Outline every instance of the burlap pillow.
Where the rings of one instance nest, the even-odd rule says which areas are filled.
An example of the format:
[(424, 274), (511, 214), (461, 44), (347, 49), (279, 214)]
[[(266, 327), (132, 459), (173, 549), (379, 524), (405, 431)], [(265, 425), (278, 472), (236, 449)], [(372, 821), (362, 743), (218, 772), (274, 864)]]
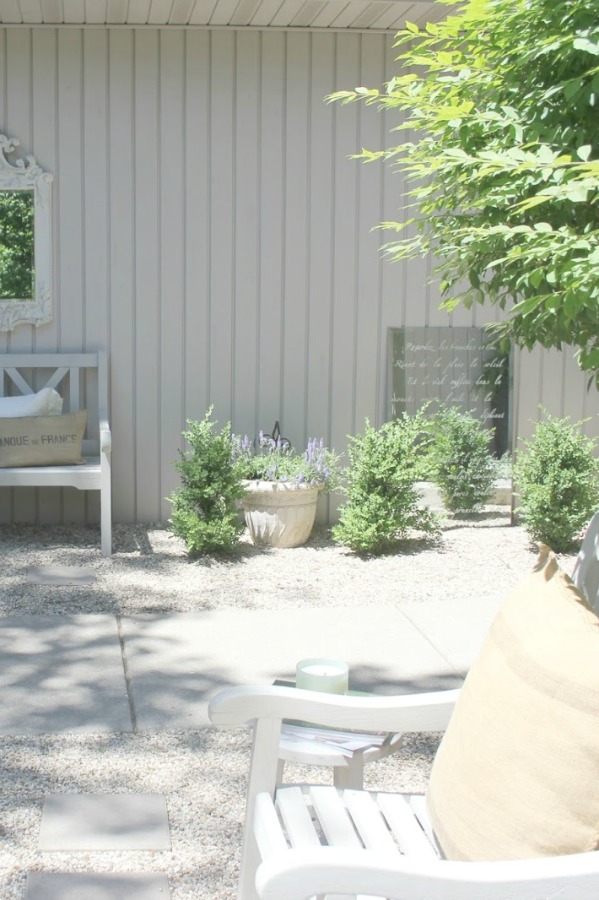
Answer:
[(61, 465), (82, 463), (81, 444), (86, 425), (87, 411), (81, 411), (63, 415), (40, 416), (17, 418), (0, 418), (0, 467)]
[(599, 622), (547, 548), (543, 546), (534, 572), (513, 591), (495, 619), (480, 654), (470, 670), (457, 705), (434, 762), (427, 797), (428, 811), (443, 853), (450, 859), (483, 860), (528, 858), (596, 850), (599, 846)]

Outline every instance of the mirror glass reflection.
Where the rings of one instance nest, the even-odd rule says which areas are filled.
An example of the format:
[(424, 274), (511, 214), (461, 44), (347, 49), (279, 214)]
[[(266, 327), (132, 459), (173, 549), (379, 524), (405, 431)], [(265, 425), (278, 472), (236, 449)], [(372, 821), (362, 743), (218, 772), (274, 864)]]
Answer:
[(0, 190), (0, 300), (19, 301), (32, 301), (35, 293), (34, 246), (34, 190)]
[(33, 155), (21, 153), (18, 139), (0, 134), (0, 332), (9, 332), (20, 326), (40, 326), (50, 322), (53, 316), (53, 256), (52, 175), (41, 168)]

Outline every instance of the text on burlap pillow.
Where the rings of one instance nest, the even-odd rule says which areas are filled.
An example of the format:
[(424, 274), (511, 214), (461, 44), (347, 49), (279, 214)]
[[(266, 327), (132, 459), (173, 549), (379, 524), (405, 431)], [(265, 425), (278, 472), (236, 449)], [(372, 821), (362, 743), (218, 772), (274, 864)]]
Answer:
[(83, 462), (81, 450), (82, 440), (86, 425), (87, 413), (85, 410), (63, 415), (40, 416), (17, 418), (0, 418), (0, 467), (39, 466), (79, 464)]
[(443, 854), (450, 859), (477, 860), (516, 859), (590, 851), (599, 848), (599, 619), (586, 604), (566, 574), (561, 571), (552, 552), (543, 546), (535, 570), (511, 593), (495, 619), (479, 655), (469, 673), (434, 762), (427, 797), (429, 815)]

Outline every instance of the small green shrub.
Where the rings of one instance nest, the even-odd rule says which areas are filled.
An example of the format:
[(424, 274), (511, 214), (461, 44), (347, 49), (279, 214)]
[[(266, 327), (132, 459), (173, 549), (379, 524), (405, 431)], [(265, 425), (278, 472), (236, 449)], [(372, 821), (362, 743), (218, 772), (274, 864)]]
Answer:
[(433, 444), (432, 455), (435, 466), (435, 475), (434, 479), (439, 487), (446, 509), (452, 512), (471, 513), (483, 506), (492, 497), (495, 471), (489, 447), (490, 435), (480, 421), (467, 413), (463, 413), (454, 408), (445, 409), (435, 417), (433, 424)]
[(546, 544), (556, 552), (566, 552), (572, 548), (576, 538), (599, 505), (599, 462), (594, 456), (595, 442), (581, 432), (582, 421), (572, 425), (569, 418), (560, 419), (552, 417), (543, 410), (543, 418), (536, 426), (532, 439), (523, 442), (524, 448), (517, 455), (514, 471), (514, 480), (520, 504), (517, 509), (531, 538)]
[(414, 465), (416, 446), (422, 435), (424, 424), (421, 415), (410, 417), (405, 414), (400, 418), (386, 423), (377, 430), (366, 420), (364, 433), (349, 438), (347, 480), (348, 502), (340, 509), (340, 521), (332, 530), (334, 540), (359, 552), (382, 553), (413, 529), (429, 534), (436, 534), (439, 530), (439, 521), (430, 509), (420, 507), (418, 494), (415, 488), (416, 475)]
[(189, 431), (182, 433), (190, 447), (190, 451), (180, 454), (180, 459), (174, 466), (181, 475), (182, 486), (168, 498), (173, 505), (172, 515), (169, 521), (172, 531), (183, 539), (190, 555), (195, 556), (205, 553), (231, 550), (237, 543), (244, 527), (239, 517), (236, 502), (244, 493), (241, 484), (242, 472), (233, 457), (230, 424), (226, 425), (220, 432), (216, 431), (216, 423), (211, 421), (212, 406), (201, 421), (188, 421)]

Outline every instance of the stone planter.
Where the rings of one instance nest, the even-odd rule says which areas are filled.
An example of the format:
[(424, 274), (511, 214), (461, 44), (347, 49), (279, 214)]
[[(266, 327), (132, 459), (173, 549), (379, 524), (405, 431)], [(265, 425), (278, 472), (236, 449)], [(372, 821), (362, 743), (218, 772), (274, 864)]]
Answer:
[(245, 519), (253, 544), (258, 545), (285, 548), (299, 547), (308, 540), (314, 524), (318, 498), (321, 488), (317, 486), (299, 485), (283, 482), (257, 481), (244, 481), (245, 492), (242, 502)]

